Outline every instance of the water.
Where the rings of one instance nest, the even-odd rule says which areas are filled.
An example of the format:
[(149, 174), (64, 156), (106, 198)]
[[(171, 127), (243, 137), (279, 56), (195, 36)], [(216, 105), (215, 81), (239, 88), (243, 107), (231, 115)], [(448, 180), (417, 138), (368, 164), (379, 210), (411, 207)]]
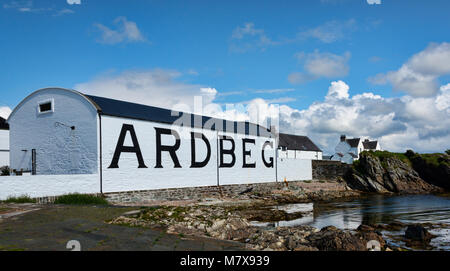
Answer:
[[(449, 195), (418, 195), (392, 196), (375, 195), (348, 201), (341, 201), (326, 203), (314, 203), (312, 215), (289, 221), (280, 221), (273, 223), (273, 226), (284, 226), (309, 225), (320, 229), (326, 226), (332, 225), (341, 229), (354, 230), (361, 224), (375, 224), (377, 223), (388, 224), (395, 221), (406, 223), (441, 223), (450, 224), (450, 199)], [(429, 231), (438, 236), (431, 241), (431, 245), (438, 250), (450, 250), (450, 228), (444, 227), (440, 227)], [(405, 244), (394, 240), (388, 235), (403, 235), (404, 231), (398, 232), (382, 232), (389, 242), (404, 246)], [(278, 207), (291, 209), (296, 207), (291, 205), (287, 207)], [(300, 205), (299, 209), (303, 210), (306, 206)], [(272, 226), (267, 224), (264, 226)]]
[(371, 224), (382, 223), (387, 224), (396, 221), (407, 223), (443, 223), (450, 224), (450, 197), (446, 196), (428, 195), (386, 196), (376, 195), (345, 202), (320, 203), (314, 204), (314, 220), (309, 225), (319, 228), (326, 226), (331, 225), (344, 229), (355, 229), (361, 224)]

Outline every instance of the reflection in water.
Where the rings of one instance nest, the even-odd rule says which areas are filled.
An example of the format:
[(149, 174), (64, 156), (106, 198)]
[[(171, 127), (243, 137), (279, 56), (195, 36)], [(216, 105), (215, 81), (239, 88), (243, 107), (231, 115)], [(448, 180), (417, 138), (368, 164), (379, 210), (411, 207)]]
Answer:
[[(332, 225), (342, 229), (354, 230), (361, 224), (372, 224), (381, 223), (386, 224), (396, 221), (407, 223), (441, 223), (450, 224), (450, 197), (446, 196), (428, 195), (385, 196), (381, 195), (372, 195), (362, 198), (345, 202), (315, 203), (313, 215), (290, 221), (280, 221), (273, 223), (265, 223), (259, 226), (285, 226), (308, 225), (320, 229), (326, 226)], [(429, 231), (439, 237), (432, 239), (431, 244), (439, 249), (443, 249), (450, 250), (450, 228), (443, 227)], [(292, 205), (286, 208), (291, 209), (296, 207)], [(305, 207), (303, 204), (300, 209)]]
[(388, 196), (376, 195), (371, 196), (347, 202), (317, 203), (314, 207), (315, 211), (314, 221), (309, 225), (320, 228), (321, 226), (332, 225), (345, 229), (355, 229), (361, 224), (390, 223), (394, 221), (398, 221), (406, 223), (424, 223), (428, 222), (435, 223), (450, 223), (450, 198), (441, 196), (429, 195)]

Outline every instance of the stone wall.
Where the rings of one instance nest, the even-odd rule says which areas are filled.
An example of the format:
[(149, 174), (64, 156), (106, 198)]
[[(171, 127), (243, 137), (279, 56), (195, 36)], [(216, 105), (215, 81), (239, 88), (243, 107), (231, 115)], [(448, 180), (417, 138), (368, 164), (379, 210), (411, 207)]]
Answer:
[(312, 175), (313, 179), (318, 180), (333, 180), (337, 178), (338, 177), (343, 177), (346, 173), (351, 167), (351, 165), (337, 161), (321, 160), (313, 160), (312, 163)]
[[(270, 191), (283, 188), (284, 183), (276, 182), (270, 183), (244, 184), (232, 185), (212, 186), (179, 188), (163, 189), (153, 190), (133, 191), (110, 193), (105, 193), (104, 195), (107, 199), (109, 201), (113, 203), (133, 203), (155, 201), (178, 200), (196, 200), (208, 198), (227, 197), (235, 197), (243, 193), (250, 192), (249, 189), (253, 193), (269, 193)], [(290, 186), (297, 182), (289, 182)]]

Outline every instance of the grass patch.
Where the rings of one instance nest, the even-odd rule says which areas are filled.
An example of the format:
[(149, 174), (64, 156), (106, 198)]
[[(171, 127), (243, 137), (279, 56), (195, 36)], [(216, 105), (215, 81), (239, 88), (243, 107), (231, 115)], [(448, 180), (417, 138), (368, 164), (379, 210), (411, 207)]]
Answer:
[(187, 212), (189, 212), (191, 208), (187, 207), (173, 207), (163, 206), (159, 206), (157, 207), (151, 207), (147, 208), (147, 209), (142, 216), (143, 219), (151, 222), (157, 224), (163, 220), (173, 220), (179, 222), (183, 221), (184, 218)]
[(25, 249), (17, 247), (18, 246), (12, 245), (9, 245), (5, 246), (0, 246), (0, 251), (25, 251)]
[(439, 153), (434, 153), (430, 154), (415, 154), (421, 157), (426, 163), (434, 166), (437, 167), (441, 164), (446, 164), (444, 165), (450, 166), (449, 159), (445, 159), (444, 155)]
[(30, 197), (26, 195), (21, 195), (23, 196), (15, 197), (8, 197), (7, 200), (2, 201), (2, 203), (36, 203), (36, 200), (31, 198)]
[(410, 166), (411, 166), (411, 162), (410, 160), (405, 153), (397, 153), (385, 151), (365, 151), (360, 154), (362, 155), (370, 155), (376, 157), (378, 157), (382, 163), (385, 159), (390, 158), (396, 158), (404, 162)]
[[(383, 168), (387, 169), (388, 166), (386, 162), (388, 158), (392, 158), (400, 160), (405, 163), (410, 167), (415, 169), (416, 171), (423, 167), (427, 167), (432, 169), (432, 170), (447, 166), (450, 166), (450, 160), (449, 155), (442, 153), (432, 153), (424, 154), (416, 153), (411, 150), (409, 150), (404, 153), (397, 153), (385, 151), (365, 151), (361, 153), (361, 156), (366, 156), (377, 157), (380, 161)], [(364, 168), (362, 166), (360, 160), (353, 161), (353, 168), (359, 173), (363, 175), (366, 173)]]
[(75, 194), (69, 194), (58, 197), (55, 201), (54, 204), (61, 204), (80, 205), (108, 205), (108, 201), (104, 198), (93, 195), (83, 194), (73, 193)]

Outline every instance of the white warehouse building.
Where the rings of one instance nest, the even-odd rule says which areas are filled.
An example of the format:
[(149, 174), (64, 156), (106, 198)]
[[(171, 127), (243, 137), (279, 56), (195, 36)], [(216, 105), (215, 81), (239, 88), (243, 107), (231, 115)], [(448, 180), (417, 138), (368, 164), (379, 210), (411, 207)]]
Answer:
[(279, 133), (278, 150), (278, 157), (282, 158), (291, 159), (303, 159), (318, 160), (322, 160), (322, 156), (323, 152), (311, 139), (306, 136), (294, 135), (289, 134)]
[(1, 117), (0, 118), (0, 167), (9, 166), (9, 126), (6, 122), (6, 120)]
[[(234, 122), (133, 103), (88, 95), (72, 90), (57, 88), (46, 88), (34, 92), (24, 99), (13, 111), (8, 119), (10, 131), (10, 168), (18, 175), (27, 172), (36, 177), (40, 175), (51, 176), (45, 181), (55, 180), (55, 192), (35, 192), (32, 196), (46, 196), (72, 192), (112, 192), (238, 184), (244, 184), (280, 181), (284, 179), (300, 181), (312, 179), (312, 168), (310, 159), (290, 161), (277, 159), (277, 148), (276, 136), (268, 129), (259, 125), (246, 122)], [(36, 189), (45, 190), (44, 184), (38, 184)], [(0, 187), (13, 184), (0, 182)], [(72, 184), (70, 180), (77, 180)]]

